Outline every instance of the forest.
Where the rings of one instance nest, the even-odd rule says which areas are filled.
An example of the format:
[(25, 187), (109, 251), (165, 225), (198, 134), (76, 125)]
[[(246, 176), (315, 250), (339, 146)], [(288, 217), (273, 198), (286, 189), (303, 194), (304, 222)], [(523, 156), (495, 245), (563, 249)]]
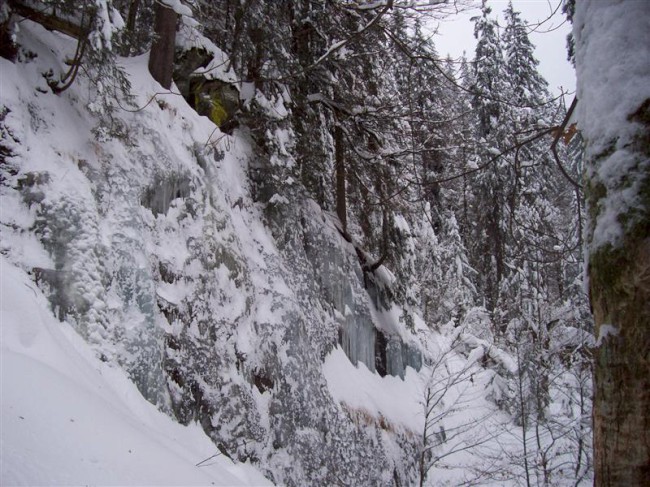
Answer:
[[(0, 5), (0, 253), (2, 257), (2, 485), (406, 485), (642, 486), (650, 473), (650, 234), (650, 4), (640, 0), (554, 2), (573, 27), (565, 53), (577, 69), (577, 94), (554, 94), (540, 72), (528, 26), (512, 1), (499, 13), (485, 0), (7, 0)], [(472, 10), (476, 50), (459, 59), (439, 55), (431, 24)]]

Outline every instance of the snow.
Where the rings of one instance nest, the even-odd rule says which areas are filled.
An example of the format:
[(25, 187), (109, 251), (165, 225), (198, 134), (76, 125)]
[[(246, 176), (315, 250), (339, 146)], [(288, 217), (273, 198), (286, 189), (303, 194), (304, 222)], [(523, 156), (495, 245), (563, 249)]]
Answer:
[[(595, 144), (601, 143), (596, 152), (600, 152), (611, 139), (618, 137), (620, 127), (629, 125), (626, 118), (650, 95), (650, 21), (648, 15), (649, 5), (645, 2), (601, 2), (597, 0), (588, 0), (582, 3), (586, 6), (576, 11), (575, 30), (581, 34), (578, 41), (585, 43), (578, 52), (577, 67), (580, 81), (577, 96), (581, 103), (578, 106), (581, 129), (589, 136), (599, 135), (603, 138), (594, 139)], [(621, 148), (629, 141), (624, 138), (617, 145)]]
[(354, 366), (339, 346), (325, 358), (323, 369), (329, 392), (345, 412), (363, 424), (378, 425), (387, 430), (397, 431), (406, 436), (421, 436), (424, 430), (425, 392), (429, 390), (435, 404), (428, 418), (429, 430), (436, 433), (429, 443), (433, 457), (438, 459), (426, 485), (461, 485), (466, 479), (466, 465), (478, 465), (495, 452), (517, 447), (518, 430), (510, 428), (507, 416), (497, 412), (485, 397), (486, 392), (495, 388), (492, 383), (500, 379), (494, 373), (478, 367), (475, 363), (486, 349), (478, 347), (465, 358), (457, 353), (452, 341), (440, 335), (430, 334), (428, 340), (429, 365), (425, 366), (418, 372), (408, 366), (404, 380), (390, 376), (382, 377), (372, 372), (361, 362)]
[[(180, 96), (151, 96), (158, 90), (146, 68), (146, 55), (121, 60), (131, 80), (137, 105), (144, 108), (134, 113), (121, 112), (139, 144), (128, 148), (117, 141), (96, 142), (90, 131), (96, 121), (83, 107), (93, 99), (82, 76), (61, 96), (52, 95), (41, 73), (51, 68), (55, 75), (66, 70), (61, 60), (74, 54), (75, 41), (25, 20), (21, 25), (20, 44), (38, 55), (34, 61), (14, 64), (0, 58), (1, 87), (0, 104), (10, 110), (3, 124), (21, 143), (8, 140), (14, 156), (8, 164), (19, 164), (20, 175), (0, 186), (1, 314), (1, 450), (0, 485), (270, 485), (257, 470), (220, 456), (195, 466), (218, 451), (197, 423), (184, 428), (143, 398), (134, 381), (156, 390), (129, 365), (139, 359), (146, 374), (155, 375), (160, 363), (158, 335), (162, 331), (151, 315), (151, 301), (125, 308), (118, 281), (108, 290), (102, 287), (97, 255), (107, 249), (115, 253), (109, 263), (124, 273), (126, 285), (145, 296), (155, 296), (148, 255), (156, 255), (175, 273), (189, 260), (188, 247), (180, 244), (202, 233), (201, 223), (180, 219), (181, 200), (172, 201), (167, 214), (155, 214), (140, 205), (140, 192), (159, 177), (188, 174), (189, 180), (205, 175), (196, 161), (196, 140), (205, 145), (216, 128), (207, 118), (197, 116)], [(67, 250), (73, 265), (64, 271), (76, 274), (72, 290), (90, 306), (88, 323), (59, 322), (54, 318), (48, 300), (23, 269), (55, 269), (55, 261), (32, 230), (45, 207), (59, 213), (53, 218), (72, 238)], [(226, 136), (218, 139), (233, 149), (219, 164), (219, 174), (229, 192), (210, 195), (223, 207), (231, 208), (244, 191), (241, 161), (245, 143)], [(26, 174), (45, 175), (32, 191), (43, 191), (43, 204), (28, 207), (15, 189)], [(169, 302), (178, 302), (194, 290), (194, 283), (174, 285), (162, 281), (156, 291)], [(241, 211), (235, 207), (232, 214), (241, 234), (260, 234), (259, 227), (242, 220)], [(234, 294), (229, 273), (221, 265), (213, 275), (223, 281), (222, 292)], [(225, 309), (235, 315), (245, 297), (239, 289)], [(111, 344), (106, 337), (117, 329), (124, 339)], [(196, 270), (194, 260), (184, 270), (191, 274)], [(217, 170), (206, 164), (209, 179)], [(140, 344), (131, 338), (141, 334), (145, 340)], [(48, 233), (60, 231), (48, 226)]]
[(276, 193), (270, 198), (269, 203), (272, 204), (289, 204), (289, 200), (285, 197)]
[(233, 84), (243, 84), (238, 81), (238, 77), (231, 68), (228, 56), (213, 42), (202, 34), (197, 27), (198, 24), (191, 18), (187, 16), (183, 16), (181, 25), (176, 37), (176, 47), (186, 50), (195, 49), (204, 50), (211, 55), (211, 59), (205, 67), (198, 68), (195, 73), (203, 76), (209, 79), (218, 79)]
[(196, 464), (217, 453), (215, 446), (196, 423), (186, 427), (174, 422), (144, 399), (124, 372), (99, 360), (69, 324), (59, 322), (52, 316), (46, 299), (26, 274), (2, 257), (0, 267), (1, 385), (1, 484), (7, 485), (271, 485), (256, 470), (247, 465), (237, 465), (220, 455), (197, 468)]
[[(196, 423), (184, 428), (144, 399), (139, 390), (165, 391), (152, 399), (165, 411), (170, 395), (189, 393), (173, 382), (160, 384), (138, 376), (133, 361), (153, 377), (159, 371), (163, 336), (202, 335), (195, 321), (185, 331), (180, 319), (166, 320), (155, 308), (156, 302), (180, 308), (189, 302), (214, 319), (237, 325), (230, 343), (218, 338), (207, 361), (234, 358), (226, 355), (234, 350), (249, 363), (243, 373), (232, 359), (218, 371), (224, 381), (249, 388), (255, 406), (225, 418), (222, 408), (215, 408), (211, 424), (236, 431), (236, 422), (248, 420), (252, 411), (265, 436), (259, 445), (262, 466), (272, 472), (282, 462), (301, 468), (300, 459), (282, 458), (283, 450), (268, 451), (262, 442), (284, 432), (278, 422), (278, 409), (285, 406), (279, 387), (261, 392), (243, 374), (278, 361), (277, 372), (310, 414), (328, 413), (332, 402), (311, 402), (315, 387), (326, 385), (339, 409), (371, 419), (366, 432), (372, 437), (375, 425), (387, 450), (404, 438), (417, 439), (423, 423), (423, 391), (432, 383), (439, 385), (459, 377), (464, 380), (444, 389), (435, 431), (444, 426), (450, 438), (454, 427), (466, 428), (495, 407), (487, 398), (500, 378), (476, 362), (487, 355), (513, 374), (514, 360), (479, 333), (463, 338), (461, 351), (453, 350), (450, 340), (432, 332), (418, 315), (413, 315), (417, 336), (404, 328), (401, 307), (360, 309), (368, 296), (341, 298), (334, 318), (357, 325), (356, 354), (375, 364), (375, 331), (380, 328), (410, 347), (402, 356), (421, 352), (420, 342), (430, 341), (420, 373), (402, 364), (403, 378), (374, 374), (364, 363), (352, 364), (340, 347), (333, 348), (322, 365), (318, 354), (301, 373), (312, 375), (301, 382), (290, 371), (297, 352), (289, 347), (306, 346), (330, 322), (293, 316), (311, 311), (299, 301), (300, 286), (321, 271), (316, 266), (303, 282), (290, 282), (300, 272), (281, 256), (263, 215), (263, 207), (250, 197), (248, 162), (254, 153), (245, 134), (224, 135), (205, 117), (199, 117), (179, 95), (161, 93), (147, 71), (146, 55), (120, 60), (130, 80), (140, 111), (118, 113), (138, 143), (130, 146), (116, 140), (97, 142), (89, 130), (97, 120), (85, 110), (91, 92), (83, 75), (61, 96), (52, 95), (41, 74), (50, 67), (56, 75), (66, 69), (60, 60), (74, 52), (75, 42), (25, 21), (21, 43), (38, 54), (35, 61), (13, 64), (1, 59), (2, 83), (0, 103), (10, 108), (5, 125), (22, 138), (13, 148), (21, 177), (30, 173), (47, 173), (53, 180), (41, 186), (47, 198), (38, 210), (25, 206), (16, 179), (1, 187), (1, 328), (2, 422), (0, 483), (10, 485), (92, 484), (97, 485), (269, 485), (257, 470), (216, 455), (217, 449)], [(33, 230), (45, 207), (57, 213), (46, 221), (49, 232), (58, 221), (71, 234), (65, 271), (77, 273), (71, 285), (95, 313), (89, 323), (57, 322), (47, 300), (25, 269), (56, 269), (54, 251), (47, 252)], [(316, 243), (340, 242), (341, 247), (315, 261), (340, 270), (346, 258), (356, 261), (355, 249), (338, 235), (334, 218), (318, 219), (322, 210), (313, 202), (301, 215), (335, 236)], [(185, 22), (179, 37), (181, 44), (206, 47), (217, 56), (207, 69), (222, 80), (232, 78), (226, 56)], [(186, 177), (190, 195), (168, 201), (161, 213), (143, 205), (142, 194)], [(290, 98), (286, 92), (263, 96), (250, 84), (241, 86), (246, 100), (255, 101), (276, 120), (289, 116)], [(293, 166), (293, 132), (281, 127), (267, 133), (278, 155), (272, 162), (283, 168)], [(448, 455), (449, 461), (431, 477), (456, 486), (461, 479), (446, 471), (447, 465), (475, 465), (468, 453), (450, 454), (459, 443), (436, 446), (438, 456)], [(225, 406), (243, 404), (210, 382), (213, 378), (199, 363), (195, 371), (208, 394), (223, 394)], [(318, 278), (343, 296), (348, 272)], [(375, 272), (379, 286), (394, 284), (396, 277), (383, 265)], [(274, 193), (269, 202), (280, 212), (291, 206), (283, 193)], [(396, 225), (411, 240), (409, 223), (398, 214)], [(180, 351), (170, 351), (164, 358), (184, 360)], [(102, 276), (111, 276), (110, 286), (102, 286)], [(407, 451), (395, 446), (393, 459)], [(273, 361), (262, 356), (271, 348)], [(482, 433), (471, 431), (465, 442)], [(386, 420), (394, 435), (381, 425)]]
[[(413, 337), (410, 332), (405, 329), (400, 322), (400, 318), (403, 314), (403, 308), (396, 305), (392, 304), (390, 309), (379, 308), (372, 306), (370, 310), (376, 328), (385, 332), (390, 335), (398, 335), (406, 344), (414, 341)], [(391, 277), (392, 275), (389, 270), (386, 274)]]
[(125, 27), (125, 23), (122, 17), (117, 9), (113, 8), (111, 8), (111, 23), (113, 24), (114, 28), (118, 30), (123, 28)]
[(602, 324), (599, 328), (599, 334), (595, 346), (600, 347), (603, 343), (606, 338), (612, 336), (614, 337), (619, 335), (619, 330), (616, 326), (609, 324)]
[(349, 408), (366, 412), (378, 421), (382, 416), (396, 426), (400, 426), (414, 432), (422, 431), (423, 420), (422, 397), (423, 392), (422, 381), (414, 369), (407, 367), (405, 380), (391, 376), (381, 377), (377, 374), (372, 372), (361, 362), (355, 367), (347, 357), (341, 347), (336, 347), (326, 358), (323, 367), (329, 390), (335, 400), (344, 404)]
[(649, 171), (650, 160), (639, 161), (628, 150), (631, 141), (642, 129), (639, 124), (630, 122), (629, 118), (650, 95), (650, 3), (645, 1), (615, 2), (605, 2), (598, 0), (577, 1), (574, 22), (574, 34), (577, 46), (576, 69), (578, 81), (577, 91), (578, 105), (576, 114), (580, 130), (588, 143), (587, 161), (594, 160), (594, 165), (589, 170), (588, 177), (604, 185), (608, 193), (600, 202), (599, 215), (594, 223), (592, 250), (608, 244), (616, 245), (623, 231), (619, 217), (640, 206), (639, 180), (624, 179), (636, 164), (644, 165), (634, 169), (641, 177)]
[(467, 362), (475, 362), (485, 355), (487, 355), (501, 365), (511, 374), (516, 374), (518, 368), (515, 359), (505, 352), (492, 345), (487, 341), (476, 337), (467, 333), (461, 333), (459, 336), (462, 342), (473, 349)]
[(159, 0), (164, 4), (173, 10), (179, 15), (191, 17), (192, 13), (191, 9), (187, 6), (182, 4), (181, 0)]
[(268, 116), (274, 119), (279, 120), (285, 119), (289, 113), (285, 105), (284, 99), (281, 95), (275, 96), (269, 95), (270, 99), (260, 91), (257, 91), (254, 100), (264, 112)]

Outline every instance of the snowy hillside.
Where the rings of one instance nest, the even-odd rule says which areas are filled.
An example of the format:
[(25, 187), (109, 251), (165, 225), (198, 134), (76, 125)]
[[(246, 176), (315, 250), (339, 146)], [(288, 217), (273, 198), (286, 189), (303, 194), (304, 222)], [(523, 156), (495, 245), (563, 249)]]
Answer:
[[(98, 141), (91, 131), (101, 119), (85, 108), (94, 91), (81, 82), (59, 97), (51, 93), (41, 73), (57, 68), (63, 57), (75, 47), (71, 40), (28, 22), (21, 26), (21, 43), (32, 58), (14, 65), (2, 59), (4, 125), (12, 157), (7, 160), (2, 198), (3, 304), (3, 423), (3, 481), (29, 484), (33, 482), (166, 483), (255, 483), (259, 477), (219, 459), (212, 469), (192, 466), (217, 452), (194, 422), (214, 418), (204, 427), (244, 461), (264, 457), (267, 441), (312, 457), (298, 438), (273, 437), (273, 412), (282, 391), (274, 382), (286, 383), (287, 402), (306, 401), (304, 416), (350, 425), (340, 404), (329, 396), (319, 359), (333, 348), (341, 313), (298, 307), (303, 277), (287, 268), (261, 213), (285, 205), (279, 195), (263, 206), (252, 203), (246, 172), (250, 151), (246, 134), (222, 135), (207, 118), (199, 117), (180, 96), (167, 95), (147, 104), (159, 89), (148, 74), (144, 56), (123, 61), (141, 110), (118, 115), (128, 131), (127, 138)], [(374, 331), (364, 291), (348, 289), (361, 295), (342, 296), (338, 306), (343, 313), (355, 307), (367, 315), (358, 339), (372, 339)], [(358, 343), (356, 334), (346, 342), (349, 352), (374, 366), (374, 345)], [(121, 366), (146, 398), (191, 427), (175, 426), (152, 406), (146, 405), (117, 368)], [(343, 242), (332, 225), (321, 223), (314, 238)], [(417, 380), (402, 400), (408, 412), (418, 411)], [(292, 454), (274, 455), (277, 470), (294, 470)], [(339, 264), (348, 265), (354, 254), (331, 247)], [(27, 467), (31, 454), (44, 454), (41, 471)], [(321, 313), (322, 327), (307, 327), (307, 314)], [(302, 212), (318, 212), (308, 218), (328, 219), (307, 201)], [(202, 315), (224, 325), (206, 331)], [(189, 327), (182, 325), (182, 315), (196, 315)], [(63, 429), (74, 423), (90, 425), (70, 432)], [(294, 414), (286, 403), (276, 415)], [(34, 435), (22, 435), (23, 418)], [(28, 339), (19, 328), (24, 322), (30, 329)], [(208, 417), (199, 412), (206, 407), (214, 408)], [(130, 458), (146, 450), (139, 462)], [(49, 305), (42, 295), (39, 286), (49, 295)], [(369, 356), (359, 349), (373, 347)], [(80, 394), (87, 402), (72, 400)], [(169, 467), (154, 468), (156, 461)], [(337, 361), (349, 359), (336, 353)], [(64, 322), (58, 325), (52, 312)]]
[[(275, 2), (262, 2), (248, 14), (245, 42), (259, 42), (249, 49), (215, 44), (224, 26), (209, 2), (176, 2), (174, 82), (168, 91), (152, 78), (148, 66), (151, 35), (116, 46), (128, 2), (101, 2), (88, 44), (23, 18), (15, 26), (15, 60), (0, 58), (0, 216), (2, 368), (2, 485), (11, 485), (436, 485), (521, 485), (527, 478), (567, 486), (590, 480), (588, 347), (591, 342), (575, 251), (580, 248), (567, 204), (575, 195), (553, 179), (532, 145), (511, 160), (512, 147), (484, 147), (487, 133), (504, 127), (481, 106), (486, 131), (468, 151), (461, 147), (479, 120), (460, 126), (445, 110), (468, 113), (469, 98), (425, 88), (433, 78), (422, 75), (419, 108), (432, 126), (420, 126), (396, 112), (380, 113), (414, 85), (402, 77), (407, 71), (380, 57), (367, 67), (377, 85), (357, 89), (347, 107), (328, 91), (363, 78), (348, 48), (371, 52), (367, 45), (336, 43), (326, 56), (301, 50), (323, 40), (283, 47), (258, 34), (261, 28), (274, 35), (297, 28)], [(306, 4), (305, 23), (313, 15), (334, 32), (341, 27), (318, 2)], [(263, 82), (258, 71), (283, 68), (313, 66), (290, 82), (272, 71)], [(529, 109), (511, 110), (512, 124), (535, 125)], [(469, 169), (472, 187), (454, 175), (443, 189), (436, 178)], [(73, 8), (56, 18), (56, 5), (46, 1), (57, 23), (79, 21)], [(154, 2), (144, 2), (137, 22), (153, 23)], [(510, 178), (523, 178), (495, 197), (495, 185)], [(394, 32), (422, 46), (396, 18)], [(61, 74), (79, 69), (69, 87), (61, 88)], [(431, 148), (445, 138), (461, 140), (459, 147)], [(361, 10), (342, 17), (357, 22), (375, 13)], [(502, 205), (497, 222), (486, 209)], [(518, 97), (543, 96), (520, 87)], [(430, 127), (447, 131), (433, 142)], [(339, 63), (351, 62), (348, 79)], [(534, 88), (544, 91), (544, 81), (535, 79)], [(414, 150), (416, 138), (427, 150)], [(332, 71), (316, 73), (322, 63)]]
[(0, 399), (2, 419), (1, 483), (6, 486), (61, 485), (270, 485), (262, 475), (250, 466), (235, 463), (222, 456), (213, 456), (219, 452), (198, 425), (181, 426), (144, 399), (122, 370), (99, 360), (69, 324), (61, 323), (52, 316), (46, 299), (28, 276), (2, 257), (1, 266), (1, 316), (2, 332), (0, 345), (2, 394)]

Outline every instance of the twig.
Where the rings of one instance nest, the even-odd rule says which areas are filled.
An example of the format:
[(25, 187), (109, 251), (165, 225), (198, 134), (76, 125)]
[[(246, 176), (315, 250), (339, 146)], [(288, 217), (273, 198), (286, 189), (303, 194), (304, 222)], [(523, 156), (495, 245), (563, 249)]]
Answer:
[(211, 456), (203, 460), (195, 465), (196, 467), (201, 466), (206, 462), (223, 454), (219, 451), (218, 452)]

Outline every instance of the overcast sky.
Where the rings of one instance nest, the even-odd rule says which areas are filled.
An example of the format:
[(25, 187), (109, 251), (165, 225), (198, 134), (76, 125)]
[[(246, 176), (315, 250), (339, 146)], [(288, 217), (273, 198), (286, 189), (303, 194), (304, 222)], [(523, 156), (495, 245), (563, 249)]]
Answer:
[[(529, 35), (532, 42), (536, 47), (536, 56), (540, 63), (540, 72), (548, 81), (550, 90), (554, 93), (560, 94), (560, 87), (571, 92), (575, 91), (575, 73), (571, 64), (567, 61), (566, 46), (566, 36), (571, 30), (571, 26), (561, 13), (561, 9), (549, 20), (539, 26), (535, 26), (549, 17), (562, 0), (512, 0), (514, 9), (521, 12), (521, 17), (531, 28)], [(438, 35), (434, 39), (439, 55), (444, 56), (449, 53), (453, 58), (460, 57), (466, 50), (468, 59), (473, 57), (476, 41), (473, 35), (474, 24), (470, 21), (471, 17), (480, 15), (479, 9), (475, 9), (468, 12), (451, 16), (439, 24)], [(502, 13), (508, 5), (508, 0), (488, 0), (488, 5), (492, 7), (492, 14), (499, 14), (499, 25), (504, 26)]]

